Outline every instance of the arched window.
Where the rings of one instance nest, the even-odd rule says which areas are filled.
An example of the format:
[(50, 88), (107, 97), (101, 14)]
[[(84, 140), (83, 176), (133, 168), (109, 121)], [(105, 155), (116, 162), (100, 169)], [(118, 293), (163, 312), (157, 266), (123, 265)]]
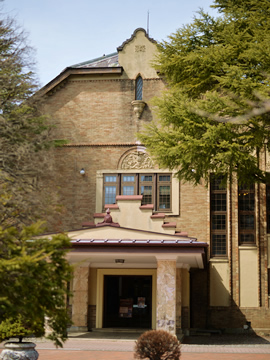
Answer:
[(142, 96), (143, 84), (143, 80), (141, 76), (140, 75), (136, 78), (135, 91), (135, 100), (142, 100)]

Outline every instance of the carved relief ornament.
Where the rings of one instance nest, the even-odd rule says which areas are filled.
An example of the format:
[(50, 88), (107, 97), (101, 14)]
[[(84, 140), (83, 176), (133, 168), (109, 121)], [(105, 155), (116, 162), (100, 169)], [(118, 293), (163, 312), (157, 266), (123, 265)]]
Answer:
[(152, 160), (147, 153), (140, 151), (134, 151), (130, 153), (123, 159), (121, 166), (122, 169), (153, 169), (154, 165)]

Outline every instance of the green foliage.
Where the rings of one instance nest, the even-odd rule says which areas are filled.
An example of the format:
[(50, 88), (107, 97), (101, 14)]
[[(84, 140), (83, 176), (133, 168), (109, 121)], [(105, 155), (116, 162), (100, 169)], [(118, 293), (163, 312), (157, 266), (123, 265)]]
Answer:
[(180, 348), (180, 344), (176, 337), (168, 332), (163, 330), (150, 330), (142, 334), (136, 342), (134, 358), (138, 359), (161, 360), (179, 360), (181, 353)]
[[(27, 44), (26, 35), (19, 29), (14, 20), (6, 18), (0, 13), (0, 215), (0, 225), (4, 227), (12, 225), (19, 226), (23, 224), (29, 225), (37, 220), (48, 216), (50, 204), (54, 205), (57, 201), (57, 196), (50, 186), (52, 159), (50, 148), (55, 145), (55, 141), (50, 138), (50, 126), (47, 118), (44, 114), (42, 100), (36, 91), (38, 88), (36, 79), (33, 71), (32, 50)], [(47, 176), (46, 181), (42, 181)], [(42, 186), (42, 182), (47, 184)]]
[[(18, 337), (28, 334), (39, 336), (43, 334), (43, 325), (46, 318), (52, 331), (48, 337), (53, 340), (56, 344), (61, 346), (61, 342), (65, 340), (67, 335), (66, 330), (70, 323), (70, 319), (67, 312), (65, 300), (69, 293), (67, 287), (67, 283), (71, 280), (72, 274), (72, 269), (65, 257), (70, 245), (70, 239), (64, 234), (55, 235), (49, 238), (37, 236), (44, 230), (41, 224), (36, 224), (28, 227), (25, 227), (20, 230), (13, 228), (0, 229), (0, 281), (1, 285), (0, 302), (0, 341), (11, 335)], [(16, 329), (19, 331), (16, 336)]]
[(24, 337), (30, 337), (34, 335), (37, 336), (43, 336), (44, 334), (44, 320), (40, 323), (35, 324), (31, 323), (31, 325), (27, 320), (23, 322), (22, 316), (19, 315), (15, 322), (13, 319), (7, 319), (0, 323), (0, 341), (11, 338), (19, 338), (21, 342)]
[(260, 167), (260, 150), (265, 148), (270, 149), (270, 117), (269, 110), (261, 109), (269, 95), (270, 53), (270, 2), (265, 0), (259, 3), (255, 0), (240, 1), (234, 0), (216, 0), (214, 5), (219, 11), (220, 17), (214, 18), (200, 10), (197, 16), (192, 23), (179, 29), (166, 40), (158, 45), (159, 52), (154, 65), (166, 79), (168, 83), (168, 89), (161, 98), (155, 100), (159, 121), (150, 125), (139, 137), (162, 167), (177, 168), (179, 179), (190, 181), (196, 184), (203, 178), (208, 179), (209, 173), (213, 171), (218, 174), (237, 175), (239, 182), (269, 182), (268, 176)]
[(58, 346), (67, 338), (66, 330), (70, 323), (65, 300), (68, 295), (67, 285), (71, 278), (72, 270), (66, 259), (66, 254), (70, 246), (69, 238), (64, 234), (60, 234), (46, 238), (39, 235), (44, 232), (45, 228), (40, 222), (36, 223), (36, 219), (47, 218), (57, 204), (57, 197), (50, 184), (50, 179), (54, 178), (50, 172), (52, 155), (49, 150), (53, 146), (60, 146), (63, 142), (50, 139), (50, 126), (43, 112), (42, 100), (37, 92), (37, 82), (34, 75), (32, 60), (32, 51), (27, 45), (26, 38), (24, 34), (12, 19), (4, 18), (1, 13), (0, 18), (0, 281), (1, 285), (0, 296), (0, 341), (10, 337), (22, 337), (30, 335), (39, 336), (43, 335), (45, 320), (51, 329), (50, 337)]

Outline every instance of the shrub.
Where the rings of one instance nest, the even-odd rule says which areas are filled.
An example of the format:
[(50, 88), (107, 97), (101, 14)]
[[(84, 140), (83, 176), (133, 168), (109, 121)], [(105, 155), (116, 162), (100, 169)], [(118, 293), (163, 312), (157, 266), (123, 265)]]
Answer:
[(180, 348), (180, 344), (178, 340), (175, 336), (164, 330), (150, 330), (142, 334), (136, 342), (134, 358), (137, 359), (162, 360), (179, 360), (181, 353)]
[(39, 336), (43, 336), (45, 331), (44, 330), (44, 322), (39, 323), (31, 324), (27, 321), (23, 319), (21, 315), (19, 315), (17, 319), (7, 319), (1, 322), (0, 325), (0, 341), (7, 340), (11, 338), (18, 338), (21, 343), (23, 338), (24, 337)]

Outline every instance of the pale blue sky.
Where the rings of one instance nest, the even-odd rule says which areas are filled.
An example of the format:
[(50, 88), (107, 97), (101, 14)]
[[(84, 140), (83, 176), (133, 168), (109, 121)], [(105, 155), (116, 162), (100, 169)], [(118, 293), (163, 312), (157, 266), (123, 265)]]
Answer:
[(165, 39), (178, 28), (185, 24), (190, 23), (200, 7), (212, 14), (214, 13), (210, 6), (214, 0), (132, 0), (53, 0), (5, 0), (2, 6), (3, 12), (16, 19), (19, 24), (29, 33), (29, 43), (36, 49), (37, 73), (42, 86), (49, 82), (68, 66), (115, 52), (117, 47), (130, 37), (135, 29), (139, 27), (147, 28), (147, 12), (150, 11), (149, 32), (151, 37), (158, 41)]

